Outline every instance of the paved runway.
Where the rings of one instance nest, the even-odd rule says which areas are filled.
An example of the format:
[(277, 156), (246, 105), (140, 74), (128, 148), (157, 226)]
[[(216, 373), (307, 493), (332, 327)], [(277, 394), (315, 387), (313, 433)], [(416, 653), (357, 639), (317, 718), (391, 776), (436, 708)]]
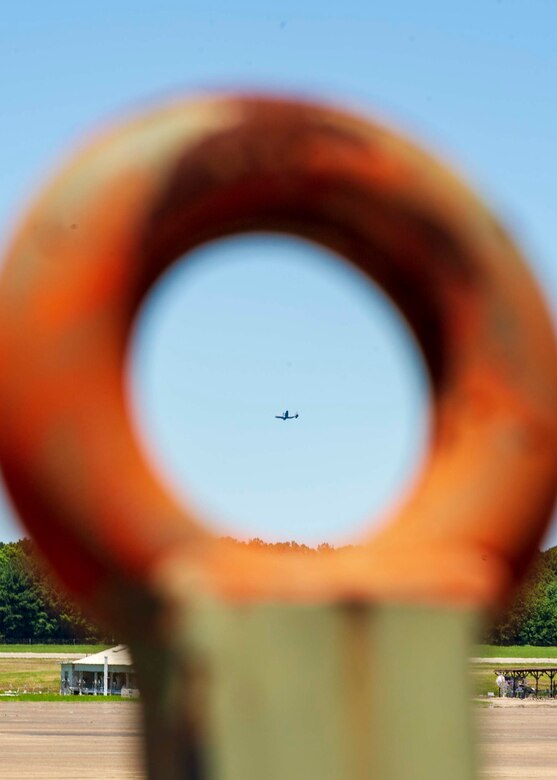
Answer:
[(489, 780), (557, 780), (557, 702), (544, 703), (531, 700), (507, 700), (477, 712), (478, 720), (480, 748), (484, 756), (485, 764), (482, 779)]
[(51, 702), (0, 702), (0, 777), (4, 780), (144, 780), (145, 776), (141, 765), (141, 733), (138, 723), (139, 705), (135, 702), (88, 702), (76, 704)]
[[(3, 780), (146, 780), (141, 763), (141, 735), (138, 723), (139, 704), (135, 702), (119, 703), (88, 701), (83, 703), (0, 702), (0, 775)], [(557, 703), (521, 702), (508, 700), (485, 709), (477, 709), (480, 747), (486, 760), (480, 780), (557, 780)]]
[(473, 664), (484, 664), (505, 665), (509, 668), (512, 668), (517, 665), (519, 666), (528, 665), (533, 667), (541, 665), (548, 666), (557, 666), (557, 658), (541, 658), (503, 657), (473, 657), (468, 660)]
[(0, 659), (34, 659), (41, 658), (39, 659), (66, 660), (64, 659), (73, 660), (77, 660), (85, 657), (83, 653), (71, 653), (61, 652), (57, 653), (47, 652), (0, 652)]

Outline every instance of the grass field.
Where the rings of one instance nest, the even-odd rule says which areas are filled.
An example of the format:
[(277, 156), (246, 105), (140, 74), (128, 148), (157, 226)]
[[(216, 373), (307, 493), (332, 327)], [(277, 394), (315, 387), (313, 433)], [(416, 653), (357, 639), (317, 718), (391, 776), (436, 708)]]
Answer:
[[(0, 702), (9, 701), (74, 701), (91, 700), (99, 697), (89, 696), (60, 696), (60, 661), (55, 658), (12, 658), (0, 656)], [(121, 701), (123, 697), (117, 696), (104, 697), (109, 700)], [(5, 696), (7, 692), (17, 695)]]
[[(471, 691), (473, 696), (487, 696), (488, 692), (492, 692), (498, 697), (498, 688), (495, 682), (496, 674), (494, 670), (496, 667), (489, 669), (484, 665), (472, 665), (471, 670)], [(549, 694), (549, 680), (545, 677), (540, 679), (539, 684), (539, 695), (543, 696)], [(535, 679), (527, 676), (526, 680), (528, 685), (535, 689)], [(500, 666), (501, 669), (505, 667)]]
[[(9, 658), (9, 656), (0, 656), (0, 694), (9, 691), (18, 691), (18, 697), (2, 697), (1, 701), (28, 699), (33, 700), (45, 700), (45, 695), (55, 698), (59, 691), (60, 679), (60, 662), (55, 658)], [(557, 664), (557, 647), (534, 647), (530, 646), (506, 647), (483, 645), (475, 645), (472, 651), (472, 657), (494, 658), (499, 657), (512, 659), (518, 657), (525, 658), (534, 657), (555, 658)], [(27, 652), (56, 653), (73, 652), (87, 655), (104, 649), (106, 645), (0, 645), (0, 652)], [(472, 664), (471, 669), (471, 678), (472, 692), (474, 696), (486, 696), (489, 691), (497, 692), (494, 669), (497, 665), (487, 664)], [(67, 700), (89, 700), (96, 697), (61, 697)]]
[[(9, 658), (5, 656), (0, 658), (0, 693), (8, 691), (15, 691), (31, 693), (58, 693), (60, 682), (60, 662), (56, 659), (48, 659), (42, 658), (30, 659)], [(473, 665), (472, 672), (474, 695), (486, 695), (488, 690), (496, 690), (493, 670), (485, 665)], [(75, 697), (66, 697), (70, 699)]]
[(0, 694), (0, 702), (16, 702), (20, 701), (43, 702), (60, 702), (77, 703), (98, 701), (107, 702), (124, 702), (137, 701), (137, 699), (115, 695), (109, 695), (105, 697), (85, 695), (81, 696), (63, 696), (54, 693), (36, 694), (31, 693), (11, 695)]
[[(59, 694), (60, 680), (60, 662), (57, 658), (11, 658), (7, 655), (0, 655), (0, 694), (9, 691), (16, 691), (20, 694)], [(24, 652), (47, 653), (61, 653), (70, 652), (85, 656), (103, 650), (107, 645), (0, 645), (0, 653), (19, 653)]]
[(98, 652), (109, 646), (105, 644), (19, 644), (0, 644), (0, 653), (18, 653), (22, 652), (37, 653), (72, 653), (88, 655)]
[(488, 669), (484, 666), (472, 665), (470, 672), (471, 674), (471, 692), (474, 697), (481, 696), (487, 696), (488, 692), (492, 692), (498, 697), (498, 688), (495, 682), (496, 676), (493, 669)]
[(32, 659), (24, 659), (0, 657), (0, 693), (8, 691), (31, 692), (58, 693), (60, 686), (60, 662), (55, 659), (46, 659), (42, 658)]
[[(519, 646), (497, 646), (482, 644), (473, 645), (471, 656), (476, 657), (522, 657), (527, 658), (534, 657), (557, 658), (557, 647)], [(56, 644), (0, 644), (0, 653), (28, 652), (33, 653), (80, 653), (87, 655), (99, 652), (109, 646), (104, 644)]]
[[(511, 666), (513, 658), (555, 658), (557, 663), (557, 647), (521, 646), (496, 646), (482, 644), (473, 646), (472, 657), (483, 658), (508, 658)], [(502, 664), (472, 664), (471, 669), (472, 691), (474, 696), (485, 696), (491, 691), (498, 695), (498, 689), (495, 683), (496, 675), (494, 669), (503, 668)], [(540, 690), (547, 688), (549, 684), (547, 680), (543, 679), (540, 682)], [(535, 682), (533, 678), (527, 681), (535, 688)], [(525, 664), (516, 664), (517, 668)]]
[(471, 655), (475, 657), (534, 658), (557, 658), (557, 647), (521, 646), (497, 646), (482, 644), (474, 645)]

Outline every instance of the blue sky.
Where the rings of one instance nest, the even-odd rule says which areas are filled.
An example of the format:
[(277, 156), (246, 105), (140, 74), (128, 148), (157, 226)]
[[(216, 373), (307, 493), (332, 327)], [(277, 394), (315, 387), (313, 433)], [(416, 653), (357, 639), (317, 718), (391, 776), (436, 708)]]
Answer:
[[(557, 112), (554, 98), (557, 69), (557, 5), (551, 0), (472, 0), (464, 4), (412, 0), (321, 2), (148, 2), (142, 0), (80, 4), (54, 1), (50, 3), (21, 2), (4, 8), (0, 25), (0, 94), (2, 109), (0, 157), (0, 241), (4, 244), (30, 196), (80, 138), (91, 129), (171, 96), (224, 87), (270, 89), (340, 103), (391, 122), (456, 166), (495, 208), (526, 253), (555, 313), (557, 306), (556, 210), (557, 206)], [(315, 542), (345, 539), (383, 512), (419, 466), (427, 439), (427, 381), (407, 330), (392, 307), (371, 284), (324, 251), (294, 239), (250, 236), (204, 248), (166, 273), (140, 315), (130, 352), (129, 387), (140, 438), (164, 480), (178, 493), (188, 494), (216, 527), (236, 535)], [(20, 537), (7, 504), (0, 500), (0, 541)], [(287, 424), (273, 417), (287, 408), (301, 415)], [(548, 539), (557, 544), (557, 530)]]

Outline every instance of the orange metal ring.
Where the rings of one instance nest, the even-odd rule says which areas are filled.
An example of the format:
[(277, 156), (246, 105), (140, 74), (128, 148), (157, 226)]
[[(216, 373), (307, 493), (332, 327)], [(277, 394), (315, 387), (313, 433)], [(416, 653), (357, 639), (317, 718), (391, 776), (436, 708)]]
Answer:
[[(539, 541), (554, 501), (557, 471), (557, 358), (552, 328), (540, 296), (516, 249), (482, 204), (447, 170), (397, 135), (367, 121), (319, 105), (257, 97), (219, 96), (167, 107), (114, 130), (79, 154), (47, 189), (24, 222), (10, 249), (0, 286), (0, 457), (7, 483), (22, 518), (70, 588), (87, 600), (106, 579), (124, 573), (143, 586), (174, 568), (205, 587), (236, 598), (332, 599), (387, 597), (487, 603), (497, 600), (520, 572)], [(138, 447), (128, 416), (123, 381), (128, 336), (137, 307), (157, 276), (182, 253), (217, 236), (256, 229), (296, 233), (334, 249), (372, 276), (399, 306), (417, 336), (431, 375), (435, 404), (430, 456), (418, 485), (384, 531), (349, 552), (312, 559), (225, 548), (160, 486)]]

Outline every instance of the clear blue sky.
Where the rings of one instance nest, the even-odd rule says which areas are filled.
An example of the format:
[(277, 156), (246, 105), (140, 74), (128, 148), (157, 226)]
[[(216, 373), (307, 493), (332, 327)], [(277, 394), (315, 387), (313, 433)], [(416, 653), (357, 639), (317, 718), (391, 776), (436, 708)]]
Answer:
[[(0, 24), (0, 96), (1, 104), (0, 185), (0, 240), (4, 243), (29, 197), (85, 131), (166, 96), (222, 87), (274, 89), (347, 104), (392, 122), (457, 166), (499, 213), (529, 257), (554, 312), (557, 308), (557, 177), (555, 85), (557, 81), (557, 4), (551, 0), (471, 0), (461, 4), (430, 0), (316, 2), (312, 0), (168, 2), (123, 1), (82, 3), (8, 3)], [(172, 269), (155, 290), (140, 317), (131, 352), (130, 391), (143, 442), (169, 485), (190, 496), (221, 530), (237, 535), (314, 542), (344, 539), (386, 508), (418, 467), (427, 439), (427, 382), (408, 333), (386, 300), (368, 283), (325, 252), (296, 240), (251, 236), (208, 247)], [(0, 501), (0, 541), (21, 536), (7, 505)], [(273, 417), (286, 409), (300, 413), (299, 420), (283, 422)]]

